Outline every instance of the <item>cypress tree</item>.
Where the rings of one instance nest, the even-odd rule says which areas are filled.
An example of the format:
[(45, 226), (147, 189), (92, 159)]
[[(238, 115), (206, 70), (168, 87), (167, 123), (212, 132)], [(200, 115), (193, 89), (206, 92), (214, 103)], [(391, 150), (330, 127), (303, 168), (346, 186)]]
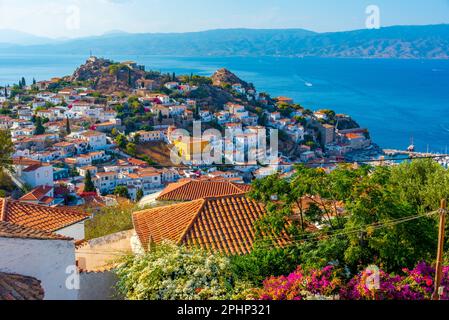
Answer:
[(41, 135), (45, 133), (45, 128), (42, 123), (42, 119), (40, 117), (36, 117), (35, 128), (35, 135)]
[(92, 176), (91, 175), (90, 170), (87, 170), (87, 171), (84, 182), (84, 192), (95, 192), (96, 190), (92, 180)]
[(67, 134), (71, 134), (70, 122), (68, 116), (66, 119), (66, 132)]

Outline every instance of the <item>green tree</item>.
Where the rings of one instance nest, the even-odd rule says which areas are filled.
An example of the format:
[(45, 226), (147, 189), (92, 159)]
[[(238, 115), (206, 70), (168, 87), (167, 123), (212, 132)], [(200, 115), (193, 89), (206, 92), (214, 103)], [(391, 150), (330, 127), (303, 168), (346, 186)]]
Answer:
[(91, 192), (96, 192), (96, 189), (92, 180), (92, 178), (90, 170), (88, 170), (85, 177), (84, 182), (84, 192), (90, 193)]
[(128, 142), (126, 138), (127, 137), (122, 134), (119, 134), (115, 139), (116, 144), (117, 144), (120, 149), (125, 149), (127, 145)]
[(68, 117), (66, 119), (66, 132), (67, 134), (71, 134), (71, 132), (70, 121)]
[(144, 197), (144, 193), (142, 189), (139, 189), (137, 192), (136, 197), (136, 201), (139, 202)]
[(37, 135), (41, 135), (45, 133), (45, 127), (43, 126), (43, 122), (41, 118), (40, 117), (36, 117), (35, 124), (35, 130), (34, 134)]
[(132, 143), (128, 143), (126, 146), (126, 153), (131, 154), (129, 155), (136, 156), (137, 154), (137, 148), (136, 144)]
[(163, 117), (162, 113), (159, 109), (158, 114), (158, 122), (161, 123), (162, 123)]
[(130, 196), (128, 190), (129, 189), (125, 186), (117, 186), (114, 191), (114, 195), (121, 196), (119, 197), (128, 198), (129, 200)]
[(139, 144), (141, 139), (141, 135), (137, 133), (137, 134), (134, 135), (134, 142), (135, 144)]
[(14, 145), (12, 141), (10, 132), (6, 130), (0, 130), (0, 172), (4, 169), (11, 170), (12, 168), (12, 164), (11, 157), (14, 151)]
[[(329, 174), (322, 170), (297, 166), (295, 175), (287, 182), (281, 182), (277, 175), (253, 182), (253, 190), (250, 194), (253, 198), (266, 204), (267, 215), (256, 223), (256, 229), (264, 232), (256, 232), (257, 241), (267, 241), (265, 234), (275, 234), (279, 238), (284, 232), (294, 239), (300, 251), (303, 265), (324, 266), (331, 261), (339, 261), (354, 271), (373, 263), (381, 266), (389, 272), (400, 272), (403, 267), (412, 267), (421, 261), (432, 262), (435, 257), (437, 234), (437, 225), (435, 216), (428, 217), (423, 215), (438, 209), (440, 199), (449, 197), (449, 172), (432, 160), (416, 160), (411, 162), (405, 162), (397, 166), (372, 168), (365, 166), (354, 168), (347, 165), (338, 167)], [(314, 232), (312, 242), (310, 233), (305, 226), (311, 226), (315, 224), (321, 225), (320, 231)], [(303, 207), (303, 203), (300, 199), (306, 200), (307, 206)]]

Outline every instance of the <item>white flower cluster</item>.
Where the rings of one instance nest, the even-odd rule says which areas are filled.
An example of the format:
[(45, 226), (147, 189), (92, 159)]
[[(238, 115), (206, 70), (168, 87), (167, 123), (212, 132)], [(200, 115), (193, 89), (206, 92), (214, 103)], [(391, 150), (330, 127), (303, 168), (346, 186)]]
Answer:
[(230, 262), (228, 258), (198, 250), (193, 250), (178, 246), (169, 242), (165, 242), (145, 255), (133, 257), (119, 267), (117, 273), (120, 280), (118, 286), (128, 299), (135, 300), (220, 300), (232, 298), (236, 292), (235, 287), (243, 291), (245, 286), (240, 283), (236, 284), (230, 267)]

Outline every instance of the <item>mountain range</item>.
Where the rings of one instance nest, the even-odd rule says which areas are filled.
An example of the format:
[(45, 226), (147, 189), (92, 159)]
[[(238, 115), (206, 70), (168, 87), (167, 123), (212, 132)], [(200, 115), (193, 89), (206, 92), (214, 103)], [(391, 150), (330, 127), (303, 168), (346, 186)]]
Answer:
[(381, 58), (445, 59), (449, 59), (449, 24), (414, 26), (395, 26), (372, 30), (365, 29), (352, 31), (325, 33), (319, 33), (302, 29), (223, 29), (198, 32), (178, 33), (143, 33), (137, 34), (114, 31), (103, 35), (69, 40), (58, 40), (36, 37), (20, 33), (16, 37), (12, 31), (5, 32), (0, 30), (0, 53), (53, 54), (85, 54), (91, 51), (96, 55), (156, 55), (179, 56), (287, 56), (306, 57), (310, 56), (323, 57)]

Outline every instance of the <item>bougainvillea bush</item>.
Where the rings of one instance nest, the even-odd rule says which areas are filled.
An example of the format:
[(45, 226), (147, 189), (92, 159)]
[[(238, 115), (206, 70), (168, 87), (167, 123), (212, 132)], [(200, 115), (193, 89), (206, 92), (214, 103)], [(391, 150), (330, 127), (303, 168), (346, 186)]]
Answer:
[[(312, 270), (306, 273), (300, 268), (288, 276), (274, 277), (267, 279), (263, 284), (263, 288), (255, 293), (255, 298), (263, 300), (299, 300), (322, 299), (361, 300), (430, 300), (434, 289), (435, 269), (424, 263), (420, 263), (414, 270), (404, 269), (402, 275), (389, 274), (381, 270), (374, 271), (370, 269), (362, 272), (347, 281), (343, 270), (330, 266), (320, 270)], [(442, 286), (444, 287), (443, 300), (449, 300), (449, 266), (443, 268), (443, 277)]]

